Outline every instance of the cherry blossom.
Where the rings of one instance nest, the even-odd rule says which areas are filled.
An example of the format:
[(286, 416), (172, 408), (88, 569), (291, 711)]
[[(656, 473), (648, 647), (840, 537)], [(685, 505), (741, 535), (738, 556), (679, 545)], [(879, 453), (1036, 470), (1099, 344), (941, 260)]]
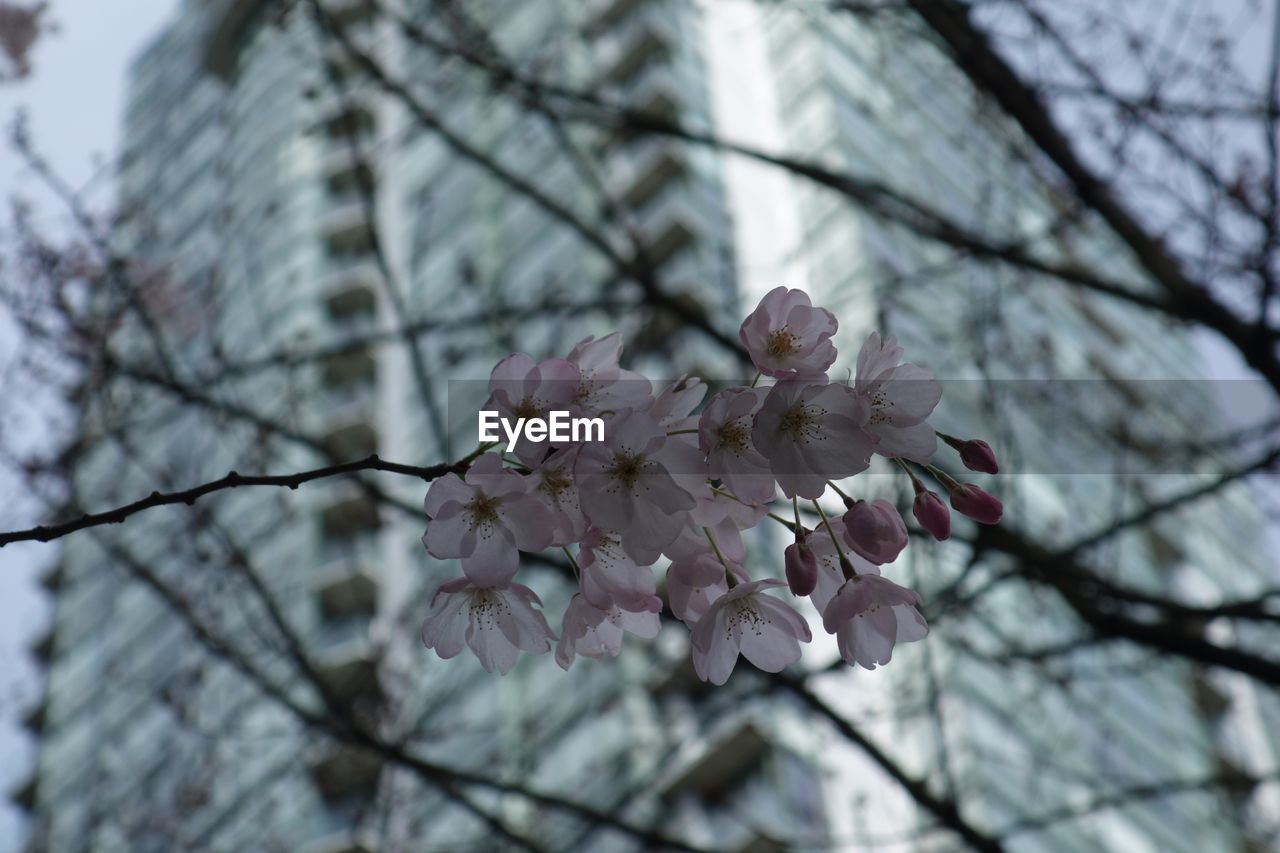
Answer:
[(800, 644), (810, 642), (812, 637), (808, 624), (794, 609), (762, 591), (784, 584), (778, 580), (739, 582), (713, 602), (691, 631), (694, 667), (699, 678), (717, 685), (725, 684), (740, 654), (759, 669), (768, 672), (778, 672), (799, 660), (801, 653)]
[(464, 480), (451, 473), (433, 482), (423, 503), (430, 522), (422, 541), (429, 552), (437, 558), (461, 558), (463, 572), (478, 586), (496, 586), (508, 583), (518, 570), (518, 550), (537, 551), (549, 547), (556, 524), (552, 514), (529, 490), (529, 484), (524, 477), (504, 467), (499, 454), (488, 453), (480, 456), (470, 467)]
[(653, 401), (652, 381), (638, 373), (623, 369), (619, 365), (622, 348), (622, 335), (616, 332), (600, 339), (589, 337), (576, 344), (566, 359), (576, 367), (573, 395), (576, 409), (584, 414), (596, 415), (646, 407)]
[(541, 606), (541, 601), (533, 591), (519, 583), (502, 586), (475, 586), (467, 576), (442, 583), (431, 599), (433, 611), (422, 627), (422, 639), (427, 648), (434, 649), (443, 660), (453, 658), (466, 646), (470, 647), (487, 671), (505, 674), (514, 666), (521, 650), (540, 653), (549, 651), (555, 638), (543, 614), (534, 605)]
[(789, 588), (793, 595), (806, 596), (812, 593), (816, 586), (818, 578), (818, 568), (817, 559), (807, 540), (807, 533), (802, 527), (796, 530), (795, 541), (784, 550), (784, 570)]
[(844, 583), (823, 611), (823, 624), (826, 631), (836, 635), (838, 648), (843, 659), (851, 665), (858, 664), (869, 670), (889, 662), (895, 644), (916, 641), (924, 638), (928, 632), (927, 623), (918, 608), (922, 603), (918, 593), (873, 574), (860, 574)]
[(914, 483), (916, 490), (916, 495), (913, 505), (913, 515), (925, 530), (938, 540), (943, 541), (949, 538), (951, 527), (950, 511), (940, 497), (934, 492), (927, 489), (917, 479)]
[(579, 448), (571, 447), (554, 453), (529, 474), (533, 484), (533, 495), (550, 510), (553, 519), (550, 546), (562, 546), (581, 541), (588, 526), (586, 519), (581, 510), (577, 487), (573, 479), (573, 468)]
[(752, 441), (753, 418), (765, 400), (766, 389), (731, 388), (712, 396), (698, 422), (699, 447), (707, 456), (710, 477), (719, 480), (730, 493), (747, 503), (760, 504), (768, 502), (775, 495), (775, 483), (766, 458), (757, 451)]
[(698, 419), (691, 414), (706, 396), (707, 385), (699, 378), (684, 376), (658, 394), (648, 409), (649, 415), (658, 421), (659, 425), (670, 432), (681, 432), (697, 427)]
[[(672, 561), (666, 576), (666, 593), (672, 613), (680, 620), (691, 625), (699, 621), (713, 602), (729, 589), (724, 564), (709, 549), (693, 557), (684, 557)], [(730, 569), (738, 581), (749, 581), (747, 572), (734, 562), (730, 562)]]
[(809, 597), (819, 614), (823, 611), (847, 579), (848, 574), (865, 575), (880, 575), (880, 568), (843, 546), (846, 536), (843, 518), (837, 517), (821, 524), (807, 537), (807, 542), (815, 556), (818, 568), (817, 581)]
[(671, 559), (691, 559), (710, 552), (708, 535), (714, 538), (723, 556), (732, 562), (741, 562), (747, 556), (741, 533), (755, 526), (768, 514), (765, 505), (745, 504), (704, 484), (695, 493), (696, 506), (689, 513), (685, 524), (673, 542), (664, 548), (663, 554)]
[(953, 482), (949, 489), (951, 506), (960, 513), (982, 524), (997, 524), (1001, 519), (1003, 511), (1002, 503), (996, 498), (977, 486), (969, 483), (957, 484)]
[(705, 479), (705, 470), (692, 472), (689, 468), (702, 466), (680, 455), (693, 449), (687, 445), (669, 440), (664, 430), (645, 412), (627, 410), (614, 418), (606, 431), (605, 441), (583, 445), (574, 468), (583, 512), (594, 525), (619, 533), (624, 550), (641, 565), (652, 564), (684, 525), (687, 512), (695, 506), (694, 497), (673, 478), (673, 473)]
[[(491, 373), (489, 385), (490, 403), (502, 416), (511, 419), (545, 419), (552, 410), (568, 410), (574, 402), (579, 372), (577, 366), (565, 359), (551, 359), (535, 363), (531, 357), (522, 353), (515, 353), (501, 360)], [(526, 441), (519, 444), (513, 452), (522, 461), (530, 465), (535, 464), (547, 455), (551, 445), (545, 442)]]
[(661, 626), (659, 613), (660, 605), (652, 611), (630, 612), (613, 607), (606, 610), (594, 607), (580, 594), (575, 594), (570, 601), (563, 618), (560, 637), (556, 651), (556, 661), (563, 669), (568, 670), (578, 654), (597, 659), (616, 656), (619, 652), (624, 631), (645, 639), (651, 639), (657, 636)]
[(887, 500), (879, 499), (873, 501), (854, 501), (844, 516), (845, 541), (856, 554), (877, 565), (893, 562), (907, 545), (908, 539), (905, 523), (895, 506)]
[(838, 328), (837, 320), (828, 310), (813, 307), (807, 294), (802, 291), (779, 286), (764, 296), (758, 306), (744, 321), (738, 334), (757, 368), (763, 374), (777, 378), (822, 378), (837, 356), (836, 350), (830, 339)]
[(855, 393), (870, 405), (868, 428), (878, 439), (876, 452), (884, 456), (906, 458), (923, 464), (928, 463), (936, 451), (937, 442), (935, 430), (925, 422), (940, 400), (942, 390), (929, 371), (912, 364), (900, 364), (903, 351), (892, 335), (883, 341), (878, 332), (871, 332), (858, 355), (854, 385)]
[(866, 430), (869, 409), (867, 402), (842, 385), (783, 381), (772, 386), (755, 418), (752, 436), (753, 444), (768, 460), (773, 475), (786, 497), (817, 498), (823, 494), (828, 480), (848, 477), (866, 470), (877, 439)]
[[(995, 474), (999, 465), (987, 442), (936, 433), (928, 422), (942, 391), (928, 370), (904, 362), (895, 338), (871, 334), (859, 353), (852, 383), (830, 383), (826, 372), (834, 364), (836, 319), (798, 290), (771, 290), (742, 325), (740, 335), (760, 373), (750, 383), (728, 386), (705, 401), (707, 384), (685, 375), (656, 394), (649, 378), (623, 368), (621, 334), (581, 340), (564, 359), (514, 354), (501, 360), (489, 376), (490, 405), (509, 421), (574, 414), (602, 420), (604, 439), (519, 445), (510, 464), (502, 453), (480, 453), (462, 476), (448, 474), (432, 482), (423, 504), (430, 521), (423, 541), (432, 556), (460, 561), (463, 575), (438, 587), (422, 632), (424, 644), (449, 659), (469, 645), (487, 670), (507, 673), (522, 651), (547, 652), (555, 638), (532, 591), (514, 582), (521, 552), (560, 547), (575, 572), (554, 657), (567, 670), (580, 655), (598, 659), (618, 655), (624, 632), (650, 640), (659, 633), (664, 605), (690, 629), (693, 663), (700, 678), (719, 685), (728, 680), (740, 656), (771, 673), (798, 661), (812, 633), (784, 596), (809, 597), (847, 662), (871, 669), (889, 661), (895, 644), (923, 639), (928, 633), (918, 594), (880, 575), (908, 544), (906, 525), (892, 502), (847, 499), (844, 514), (828, 514), (820, 504), (830, 482), (866, 472), (874, 453), (893, 458), (916, 492), (912, 511), (919, 524), (939, 541), (950, 537), (951, 509), (917, 474), (930, 476), (945, 489), (955, 510), (981, 523), (998, 523), (1004, 508), (991, 494), (930, 464), (939, 436), (958, 452), (966, 468)], [(777, 576), (754, 580), (747, 568), (748, 552), (746, 531), (775, 520), (790, 528), (792, 542), (755, 562)], [(770, 510), (779, 490), (792, 500), (793, 523)], [(661, 598), (653, 565), (664, 555), (670, 561)], [(818, 520), (805, 520), (800, 497), (811, 503)]]
[(1000, 469), (993, 450), (987, 442), (979, 439), (969, 440), (963, 440), (947, 435), (942, 435), (943, 440), (959, 452), (962, 463), (970, 470), (996, 475)]
[(581, 590), (587, 602), (599, 609), (607, 610), (614, 607), (631, 612), (643, 612), (661, 608), (661, 600), (656, 594), (656, 580), (650, 568), (639, 565), (622, 550), (620, 537), (616, 534), (591, 527), (582, 540), (578, 558), (581, 574)]

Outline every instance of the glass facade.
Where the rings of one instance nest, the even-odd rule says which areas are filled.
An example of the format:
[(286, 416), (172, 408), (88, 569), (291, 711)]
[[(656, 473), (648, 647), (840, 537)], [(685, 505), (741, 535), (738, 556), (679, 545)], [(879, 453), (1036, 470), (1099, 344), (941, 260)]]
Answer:
[[(1078, 615), (1050, 586), (1009, 582), (1012, 560), (992, 552), (973, 564), (963, 549), (917, 544), (902, 572), (930, 604), (931, 639), (903, 649), (883, 675), (832, 678), (831, 693), (853, 719), (886, 720), (872, 727), (943, 791), (955, 793), (978, 825), (1018, 827), (1007, 842), (1018, 850), (1235, 850), (1253, 843), (1242, 817), (1250, 807), (1260, 819), (1275, 804), (1246, 792), (1235, 798), (1193, 783), (1233, 771), (1264, 774), (1277, 765), (1277, 728), (1249, 717), (1275, 718), (1276, 698), (1243, 676), (1229, 677), (1131, 647), (1082, 640)], [(1207, 374), (1194, 342), (1151, 314), (1026, 272), (975, 259), (857, 207), (835, 192), (793, 179), (808, 292), (841, 316), (842, 351), (854, 348), (872, 327), (896, 334), (911, 357), (948, 381), (935, 423), (954, 435), (994, 435), (1000, 449), (1005, 520), (1051, 547), (1065, 547), (1156, 499), (1213, 479), (1206, 469), (1160, 467), (1162, 448), (1143, 458), (1123, 438), (1128, 435), (1195, 437), (1214, 403), (1212, 383), (1188, 381)], [(946, 57), (899, 18), (824, 14), (798, 8), (762, 13), (755, 22), (767, 47), (785, 151), (879, 184), (890, 194), (923, 203), (976, 234), (1025, 235), (1020, 245), (1046, 261), (1094, 263), (1140, 288), (1149, 286), (1113, 236), (1086, 216), (1062, 229), (1066, 203), (1018, 133), (978, 99)], [(1103, 577), (1155, 595), (1249, 596), (1275, 582), (1262, 538), (1263, 522), (1245, 485), (1236, 485), (1183, 526), (1176, 512), (1150, 528), (1135, 527), (1085, 555)], [(903, 835), (917, 810), (855, 754), (834, 762), (844, 767), (831, 812), (836, 837)], [(907, 483), (884, 477), (885, 495), (909, 503)], [(928, 847), (930, 817), (917, 816), (925, 840), (904, 841), (902, 848)], [(1059, 645), (1064, 653), (1035, 655)]]

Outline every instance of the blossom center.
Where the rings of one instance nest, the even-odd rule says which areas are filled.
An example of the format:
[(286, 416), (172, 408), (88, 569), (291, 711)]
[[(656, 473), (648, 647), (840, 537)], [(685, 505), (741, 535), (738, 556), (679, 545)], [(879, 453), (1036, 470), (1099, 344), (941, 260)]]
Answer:
[(597, 398), (599, 389), (598, 385), (589, 377), (584, 377), (575, 392), (574, 399), (575, 403), (585, 409), (594, 404)]
[(561, 497), (572, 485), (572, 480), (561, 467), (544, 472), (539, 489), (558, 503)]
[(825, 411), (815, 406), (808, 406), (803, 403), (799, 403), (786, 411), (781, 419), (779, 427), (780, 432), (790, 437), (794, 441), (799, 443), (815, 440), (821, 437), (821, 416)]
[(756, 609), (751, 599), (740, 599), (733, 602), (726, 609), (725, 618), (726, 638), (742, 630), (750, 631), (758, 636), (763, 634), (764, 628), (771, 623), (770, 619)]
[(613, 465), (607, 473), (627, 488), (632, 489), (638, 481), (646, 465), (645, 457), (640, 454), (629, 452), (620, 452), (615, 454)]
[(482, 525), (494, 522), (498, 519), (498, 508), (501, 502), (501, 498), (493, 497), (482, 494), (478, 494), (464, 506), (470, 518), (473, 529)]
[(750, 430), (742, 421), (740, 420), (723, 424), (716, 432), (720, 448), (730, 451), (736, 455), (741, 455), (746, 451), (750, 437)]
[(765, 350), (767, 355), (773, 358), (781, 358), (793, 354), (799, 350), (799, 336), (792, 332), (784, 325), (782, 328), (772, 331), (767, 335)]
[(889, 418), (886, 411), (890, 405), (883, 390), (879, 390), (871, 395), (870, 402), (871, 411), (869, 421), (871, 425), (880, 425), (888, 422)]
[(476, 589), (471, 593), (470, 614), (473, 621), (480, 625), (494, 625), (501, 614), (510, 613), (510, 607), (502, 597), (491, 589)]
[(512, 412), (517, 418), (534, 419), (542, 417), (543, 413), (543, 408), (533, 397), (526, 397), (520, 403), (513, 407)]

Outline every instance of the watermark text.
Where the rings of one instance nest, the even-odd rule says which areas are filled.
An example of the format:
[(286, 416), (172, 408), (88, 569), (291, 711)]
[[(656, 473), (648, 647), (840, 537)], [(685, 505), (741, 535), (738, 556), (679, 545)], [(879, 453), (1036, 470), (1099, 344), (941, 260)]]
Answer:
[(573, 417), (568, 411), (549, 411), (546, 418), (517, 418), (514, 422), (493, 410), (480, 410), (478, 421), (478, 442), (483, 443), (499, 442), (502, 437), (499, 433), (499, 428), (507, 440), (506, 452), (514, 452), (520, 439), (533, 443), (552, 442), (556, 443), (579, 442), (599, 442), (604, 440), (604, 422), (602, 418)]

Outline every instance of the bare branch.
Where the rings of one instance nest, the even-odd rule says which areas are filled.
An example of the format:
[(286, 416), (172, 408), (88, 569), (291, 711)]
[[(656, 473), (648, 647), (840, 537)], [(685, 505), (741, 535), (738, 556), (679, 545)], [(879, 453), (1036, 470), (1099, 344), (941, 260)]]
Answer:
[(0, 533), (0, 547), (17, 541), (34, 541), (47, 542), (86, 528), (119, 523), (140, 512), (156, 507), (179, 504), (190, 505), (205, 495), (233, 488), (260, 486), (296, 489), (302, 484), (317, 480), (348, 475), (363, 471), (383, 471), (430, 481), (449, 473), (464, 473), (479, 451), (457, 462), (424, 467), (408, 465), (383, 460), (375, 454), (359, 460), (283, 475), (242, 475), (233, 471), (221, 478), (181, 491), (164, 493), (155, 492), (144, 498), (110, 510), (86, 514), (70, 521), (27, 529)]

